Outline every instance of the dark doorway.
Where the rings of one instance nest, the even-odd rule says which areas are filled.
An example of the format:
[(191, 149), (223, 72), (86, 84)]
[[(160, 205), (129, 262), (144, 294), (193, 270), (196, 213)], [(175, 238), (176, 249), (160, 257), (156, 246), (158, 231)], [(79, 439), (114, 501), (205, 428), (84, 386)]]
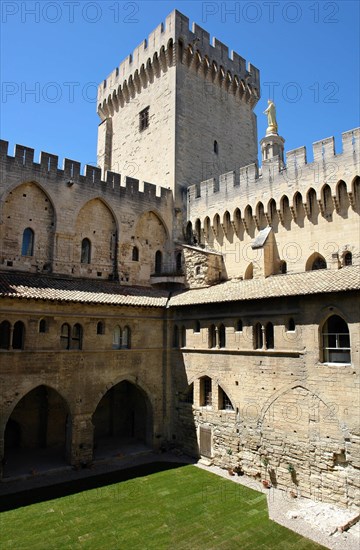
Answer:
[(152, 419), (150, 403), (145, 393), (133, 384), (127, 381), (123, 381), (110, 389), (103, 397), (99, 403), (93, 416), (94, 434), (94, 458), (101, 458), (108, 455), (130, 454), (152, 446)]
[(71, 424), (68, 408), (62, 397), (52, 388), (42, 385), (31, 391), (22, 398), (14, 409), (5, 427), (4, 448), (4, 477), (39, 473), (57, 468), (65, 465), (70, 454), (71, 434), (69, 432)]

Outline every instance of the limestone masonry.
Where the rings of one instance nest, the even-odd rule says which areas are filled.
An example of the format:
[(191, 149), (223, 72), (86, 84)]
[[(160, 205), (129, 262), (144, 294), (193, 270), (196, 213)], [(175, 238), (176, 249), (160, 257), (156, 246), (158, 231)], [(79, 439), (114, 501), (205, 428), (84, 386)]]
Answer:
[(190, 32), (188, 19), (176, 10), (98, 86), (98, 168), (65, 158), (60, 170), (58, 156), (42, 152), (37, 163), (33, 149), (18, 144), (12, 156), (5, 141), (1, 141), (0, 282), (0, 442), (1, 474), (4, 483), (20, 475), (31, 475), (68, 464), (82, 468), (97, 460), (126, 453), (129, 444), (184, 452), (226, 468), (234, 468), (291, 492), (351, 507), (356, 505), (360, 484), (359, 365), (360, 211), (359, 128), (343, 132), (341, 147), (330, 137), (313, 144), (313, 162), (307, 163), (305, 146), (284, 154), (284, 140), (273, 123), (261, 140), (262, 164), (257, 161), (257, 129), (254, 108), (260, 97), (260, 71), (194, 23)]

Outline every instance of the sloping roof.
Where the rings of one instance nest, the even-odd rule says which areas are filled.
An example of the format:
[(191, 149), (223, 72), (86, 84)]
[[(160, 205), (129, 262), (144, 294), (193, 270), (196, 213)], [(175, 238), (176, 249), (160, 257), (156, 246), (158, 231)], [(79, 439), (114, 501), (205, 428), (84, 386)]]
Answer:
[(166, 291), (143, 287), (133, 287), (123, 286), (118, 282), (88, 279), (64, 278), (53, 276), (8, 272), (2, 272), (0, 276), (0, 297), (47, 300), (54, 301), (120, 305), (135, 306), (165, 307), (169, 293)]
[(291, 274), (277, 275), (266, 278), (247, 280), (232, 280), (209, 287), (190, 290), (186, 292), (174, 294), (169, 301), (168, 307), (195, 305), (200, 304), (226, 302), (269, 298), (324, 293), (360, 289), (360, 268), (356, 266), (350, 266), (337, 270), (320, 270)]
[(0, 273), (0, 298), (3, 297), (97, 304), (149, 307), (172, 307), (260, 299), (311, 294), (337, 292), (360, 289), (360, 268), (356, 266), (351, 266), (336, 270), (320, 270), (301, 273), (278, 275), (266, 278), (247, 280), (232, 280), (209, 287), (175, 292), (169, 300), (169, 292), (145, 287), (123, 286), (116, 282), (88, 279), (64, 278), (57, 276), (46, 276), (35, 274), (8, 272)]

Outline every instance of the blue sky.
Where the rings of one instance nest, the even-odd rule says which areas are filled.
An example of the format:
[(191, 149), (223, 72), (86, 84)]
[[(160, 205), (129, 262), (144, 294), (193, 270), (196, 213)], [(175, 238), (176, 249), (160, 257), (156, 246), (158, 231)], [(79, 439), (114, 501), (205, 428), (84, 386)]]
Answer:
[(96, 113), (96, 87), (175, 7), (197, 23), (261, 70), (262, 96), (256, 108), (259, 139), (265, 134), (266, 118), (262, 113), (270, 96), (275, 100), (280, 133), (285, 139), (286, 151), (306, 144), (308, 151), (308, 161), (312, 159), (311, 143), (335, 134), (337, 152), (341, 151), (341, 133), (359, 125), (359, 83), (360, 79), (359, 44), (359, 1), (288, 1), (276, 0), (227, 2), (165, 1), (132, 2), (72, 0), (13, 1), (1, 0), (1, 137), (9, 141), (11, 155), (15, 142), (35, 148), (36, 160), (41, 150), (60, 155), (59, 165), (64, 157), (87, 163), (96, 163), (96, 148), (98, 117)]

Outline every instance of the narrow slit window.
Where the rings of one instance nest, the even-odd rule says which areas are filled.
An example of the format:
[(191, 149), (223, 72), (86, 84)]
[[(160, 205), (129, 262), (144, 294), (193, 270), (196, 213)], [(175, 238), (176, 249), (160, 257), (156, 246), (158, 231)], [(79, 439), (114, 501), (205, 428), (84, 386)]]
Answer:
[(145, 130), (149, 125), (149, 107), (144, 108), (139, 114), (139, 131), (141, 132)]
[(72, 339), (71, 348), (75, 350), (81, 350), (82, 348), (82, 329), (81, 325), (77, 323), (77, 324), (74, 325), (72, 333)]
[(33, 256), (34, 246), (34, 231), (30, 228), (26, 228), (23, 233), (22, 246), (21, 256)]
[(86, 238), (82, 240), (81, 249), (81, 263), (84, 264), (90, 264), (91, 260), (91, 243), (89, 239)]
[(131, 332), (129, 327), (127, 326), (125, 326), (124, 330), (123, 328), (122, 341), (122, 346), (120, 346), (124, 349), (130, 349), (131, 345)]
[(70, 349), (70, 328), (69, 324), (65, 323), (64, 323), (61, 328), (61, 332), (60, 339), (61, 349), (66, 350)]
[(212, 381), (210, 377), (205, 376), (200, 379), (200, 406), (212, 406)]
[(139, 249), (135, 246), (134, 248), (133, 246), (132, 253), (132, 261), (139, 261)]
[(19, 350), (23, 349), (24, 345), (25, 333), (25, 327), (23, 322), (21, 321), (17, 321), (14, 325), (12, 344), (13, 349), (17, 349)]

